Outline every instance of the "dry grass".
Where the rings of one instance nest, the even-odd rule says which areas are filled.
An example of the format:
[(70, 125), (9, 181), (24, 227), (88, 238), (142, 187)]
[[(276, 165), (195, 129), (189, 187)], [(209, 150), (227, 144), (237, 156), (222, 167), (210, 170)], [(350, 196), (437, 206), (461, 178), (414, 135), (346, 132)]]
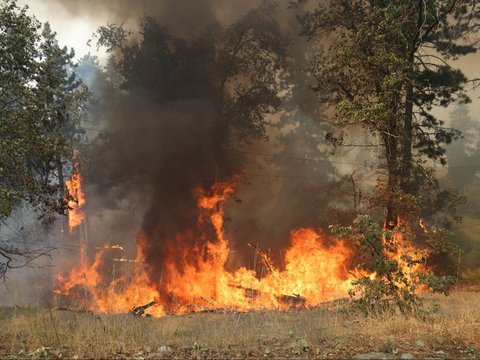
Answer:
[[(348, 315), (333, 309), (322, 308), (294, 313), (267, 311), (238, 314), (197, 314), (185, 316), (170, 316), (158, 319), (150, 318), (138, 318), (127, 315), (101, 315), (30, 308), (4, 308), (0, 310), (0, 357), (134, 358), (162, 357), (183, 358), (262, 358), (266, 357), (327, 358), (348, 357), (358, 353), (381, 351), (401, 354), (408, 351), (417, 358), (428, 357), (457, 357), (468, 358), (480, 355), (480, 293), (458, 291), (448, 297), (432, 297), (427, 301), (432, 313), (427, 320), (405, 319), (399, 316), (377, 319)], [(157, 350), (162, 346), (169, 346), (163, 353)]]

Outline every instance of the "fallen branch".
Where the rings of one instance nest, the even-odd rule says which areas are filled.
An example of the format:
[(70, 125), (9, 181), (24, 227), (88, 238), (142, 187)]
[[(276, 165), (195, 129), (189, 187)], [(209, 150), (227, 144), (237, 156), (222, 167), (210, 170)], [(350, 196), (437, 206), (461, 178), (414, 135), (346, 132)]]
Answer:
[(134, 316), (144, 316), (147, 309), (157, 304), (158, 303), (154, 300), (147, 304), (133, 308), (131, 312)]

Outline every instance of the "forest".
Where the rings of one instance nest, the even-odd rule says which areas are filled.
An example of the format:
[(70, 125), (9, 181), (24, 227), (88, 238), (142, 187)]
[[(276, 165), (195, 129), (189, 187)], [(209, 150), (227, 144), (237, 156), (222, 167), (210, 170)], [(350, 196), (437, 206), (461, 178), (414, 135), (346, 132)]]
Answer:
[(0, 280), (0, 357), (15, 358), (345, 358), (366, 359), (475, 358), (480, 356), (480, 147), (480, 76), (479, 72), (480, 4), (478, 0), (167, 0), (83, 0), (0, 0)]

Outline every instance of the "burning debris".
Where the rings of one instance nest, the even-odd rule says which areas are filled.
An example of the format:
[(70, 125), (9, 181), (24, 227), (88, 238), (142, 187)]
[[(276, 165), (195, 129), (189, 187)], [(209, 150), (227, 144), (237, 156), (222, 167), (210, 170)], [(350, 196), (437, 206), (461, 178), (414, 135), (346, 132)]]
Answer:
[[(293, 294), (291, 295), (280, 295), (276, 297), (279, 303), (282, 304), (282, 308), (291, 309), (302, 309), (306, 308), (306, 301), (307, 299), (303, 297), (299, 294)], [(243, 289), (245, 293), (245, 297), (252, 299), (260, 298), (266, 295), (258, 290), (250, 288), (244, 288), (240, 286), (234, 286), (232, 287)]]
[(304, 308), (306, 307), (306, 298), (303, 297), (298, 294), (295, 294), (291, 295), (282, 295), (278, 297), (279, 301), (286, 306), (291, 309), (295, 309)]
[[(217, 308), (213, 299), (211, 300), (201, 297), (197, 303), (198, 304), (191, 304), (187, 308), (191, 308), (191, 311), (181, 311), (186, 314), (210, 312), (219, 313), (224, 313), (239, 312), (225, 308)], [(293, 310), (306, 309), (306, 299), (298, 294), (291, 295), (281, 295), (276, 297), (284, 310)], [(135, 316), (143, 317), (141, 316), (153, 316), (145, 311), (159, 303), (154, 300), (144, 305), (135, 307), (129, 312)], [(244, 288), (237, 286), (233, 286), (236, 288), (242, 288), (245, 292), (245, 297), (254, 300), (265, 295), (258, 290), (248, 288)], [(172, 314), (176, 314), (175, 310)], [(200, 305), (201, 302), (204, 305)]]

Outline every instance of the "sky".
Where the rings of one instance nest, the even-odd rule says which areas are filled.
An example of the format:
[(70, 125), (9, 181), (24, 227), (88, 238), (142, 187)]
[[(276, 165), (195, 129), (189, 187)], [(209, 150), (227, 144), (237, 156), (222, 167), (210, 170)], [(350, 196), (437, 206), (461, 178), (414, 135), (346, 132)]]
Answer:
[(109, 15), (107, 11), (102, 11), (95, 16), (87, 13), (79, 13), (74, 16), (71, 12), (60, 3), (52, 0), (19, 0), (18, 4), (22, 6), (28, 5), (30, 14), (35, 16), (41, 23), (48, 22), (51, 24), (53, 30), (57, 32), (57, 38), (61, 46), (74, 47), (77, 58), (89, 53), (99, 56), (99, 58), (105, 58), (105, 54), (97, 52), (95, 46), (88, 46), (87, 42), (98, 27), (106, 24), (109, 20)]

